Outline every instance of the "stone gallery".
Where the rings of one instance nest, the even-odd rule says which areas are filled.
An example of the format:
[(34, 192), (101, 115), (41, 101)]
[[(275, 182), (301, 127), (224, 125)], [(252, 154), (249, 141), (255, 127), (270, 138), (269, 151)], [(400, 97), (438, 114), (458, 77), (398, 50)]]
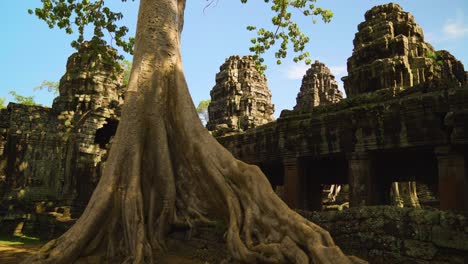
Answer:
[[(275, 110), (265, 74), (258, 71), (252, 56), (230, 56), (221, 66), (210, 94), (208, 130), (237, 158), (260, 167), (279, 196), (290, 206), (329, 231), (344, 251), (376, 263), (465, 263), (468, 259), (468, 219), (462, 214), (468, 212), (468, 79), (463, 64), (447, 51), (437, 51), (425, 41), (423, 31), (412, 15), (394, 3), (374, 7), (365, 13), (365, 21), (359, 24), (353, 41), (354, 49), (347, 63), (348, 76), (342, 77), (346, 98), (339, 89), (333, 73), (323, 62), (315, 61), (304, 74), (293, 110), (283, 110), (276, 121), (273, 115)], [(62, 230), (49, 231), (57, 223), (51, 220), (57, 213), (75, 218), (85, 206), (99, 179), (118, 124), (125, 91), (121, 73), (113, 71), (112, 62), (90, 60), (91, 47), (86, 43), (68, 58), (65, 74), (60, 81), (59, 94), (51, 108), (10, 103), (6, 109), (0, 110), (0, 232), (7, 233), (21, 226), (23, 233), (39, 228), (46, 239), (55, 236)], [(45, 224), (38, 219), (45, 215), (49, 217)]]

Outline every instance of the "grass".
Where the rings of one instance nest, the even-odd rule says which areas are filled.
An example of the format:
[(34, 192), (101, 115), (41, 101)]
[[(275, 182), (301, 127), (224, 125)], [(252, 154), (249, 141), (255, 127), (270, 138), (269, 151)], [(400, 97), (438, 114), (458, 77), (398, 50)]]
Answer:
[(6, 236), (2, 235), (1, 237), (0, 235), (0, 245), (8, 245), (6, 246), (13, 245), (35, 245), (43, 243), (40, 239), (36, 237), (32, 237), (25, 235), (18, 235)]

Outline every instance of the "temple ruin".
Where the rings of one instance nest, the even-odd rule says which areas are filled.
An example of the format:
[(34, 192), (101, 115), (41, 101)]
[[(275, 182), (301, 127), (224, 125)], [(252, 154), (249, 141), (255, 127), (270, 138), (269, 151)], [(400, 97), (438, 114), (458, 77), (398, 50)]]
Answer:
[[(343, 97), (332, 74), (324, 64), (316, 61), (304, 75), (294, 111), (283, 110), (280, 118), (272, 122), (274, 108), (264, 75), (257, 70), (251, 56), (230, 56), (221, 67), (211, 94), (208, 128), (233, 155), (245, 162), (258, 165), (268, 178), (272, 186), (289, 206), (330, 231), (338, 245), (347, 253), (355, 254), (374, 263), (448, 263), (464, 263), (468, 254), (468, 238), (467, 217), (453, 212), (468, 211), (468, 84), (463, 64), (447, 51), (435, 51), (424, 39), (422, 30), (415, 22), (413, 16), (394, 3), (375, 7), (365, 13), (365, 21), (359, 25), (354, 41), (354, 51), (348, 62), (348, 76), (343, 78), (348, 99)], [(125, 88), (121, 83), (121, 76), (110, 64), (91, 56), (91, 47), (86, 44), (68, 59), (66, 72), (60, 81), (60, 95), (55, 99), (52, 107), (28, 106), (11, 103), (0, 114), (0, 233), (11, 232), (19, 221), (37, 223), (23, 212), (41, 212), (62, 205), (79, 209), (86, 204), (98, 180), (118, 124)], [(323, 213), (323, 186), (334, 184), (349, 185), (347, 199), (350, 209)], [(421, 201), (412, 200), (409, 194), (395, 204), (395, 188), (400, 193), (417, 193)], [(397, 208), (398, 203), (406, 207), (421, 207), (431, 209)], [(48, 229), (51, 222), (39, 224)]]
[(216, 83), (210, 93), (211, 97), (211, 102), (208, 108), (209, 120), (206, 127), (216, 135), (222, 135), (231, 132), (243, 131), (265, 124), (274, 120), (274, 106), (271, 102), (271, 93), (267, 86), (267, 80), (264, 74), (258, 71), (254, 60), (252, 56), (230, 56), (220, 68), (220, 72), (216, 74)]
[[(415, 23), (413, 17), (395, 3), (375, 7), (368, 11), (356, 34), (353, 56), (348, 61), (348, 77), (344, 78), (348, 98), (335, 103), (320, 104), (310, 88), (309, 93), (304, 92), (304, 84), (320, 82), (318, 75), (307, 78), (315, 69), (310, 69), (303, 82), (295, 111), (283, 110), (280, 118), (270, 125), (261, 127), (238, 134), (217, 139), (238, 158), (248, 163), (257, 164), (266, 174), (275, 190), (281, 190), (285, 201), (292, 207), (308, 210), (322, 210), (322, 190), (324, 185), (337, 184), (349, 185), (349, 203), (351, 207), (370, 205), (392, 204), (401, 207), (434, 207), (446, 210), (468, 210), (468, 180), (466, 176), (466, 158), (468, 154), (468, 136), (466, 126), (468, 122), (468, 87), (464, 67), (456, 58), (445, 51), (434, 51), (429, 44), (424, 42), (422, 29)], [(296, 111), (302, 107), (306, 97), (306, 111)]]
[(353, 54), (347, 61), (348, 76), (342, 78), (347, 96), (352, 97), (364, 93), (385, 89), (402, 90), (432, 80), (443, 79), (452, 81), (461, 84), (466, 82), (466, 75), (462, 64), (446, 51), (435, 51), (431, 45), (425, 42), (422, 28), (415, 21), (413, 15), (404, 11), (399, 5), (391, 3), (374, 7), (365, 13), (365, 21), (358, 25), (358, 31), (355, 35)]
[[(85, 206), (100, 176), (100, 169), (107, 153), (111, 139), (116, 130), (123, 101), (124, 88), (121, 84), (121, 73), (115, 72), (112, 64), (92, 56), (93, 48), (86, 41), (78, 51), (70, 56), (67, 62), (66, 71), (59, 84), (59, 96), (53, 101), (53, 107), (29, 106), (12, 103), (0, 112), (0, 175), (1, 185), (0, 194), (4, 201), (31, 203), (39, 201), (53, 201), (63, 205)], [(109, 51), (116, 55), (116, 51)]]
[(343, 98), (343, 94), (338, 88), (338, 84), (330, 70), (325, 64), (318, 61), (315, 61), (307, 71), (302, 80), (300, 91), (297, 96), (296, 101), (297, 103), (293, 110), (305, 111), (309, 111), (316, 106), (330, 104), (339, 102)]

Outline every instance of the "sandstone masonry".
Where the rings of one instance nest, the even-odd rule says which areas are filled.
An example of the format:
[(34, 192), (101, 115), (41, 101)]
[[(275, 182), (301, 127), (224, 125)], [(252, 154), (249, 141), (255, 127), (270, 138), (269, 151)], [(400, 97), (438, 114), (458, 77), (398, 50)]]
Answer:
[(209, 116), (209, 121), (206, 127), (216, 135), (221, 135), (228, 132), (244, 130), (268, 123), (274, 120), (274, 106), (271, 102), (271, 93), (267, 86), (266, 76), (258, 71), (252, 56), (230, 56), (220, 68), (220, 72), (216, 74), (216, 83), (210, 93), (211, 97), (211, 102), (208, 108)]
[(407, 208), (401, 208), (390, 206), (370, 206), (372, 207), (353, 208), (342, 211), (316, 212), (312, 213), (306, 212), (302, 213), (305, 217), (329, 231), (337, 244), (347, 253), (356, 255), (365, 259), (372, 263), (411, 263), (418, 264), (441, 263), (465, 263), (468, 259), (468, 220), (465, 216), (453, 213), (436, 210), (430, 210)]
[(296, 99), (297, 103), (293, 110), (308, 111), (312, 110), (312, 108), (320, 105), (336, 103), (340, 101), (343, 97), (342, 92), (338, 89), (338, 85), (335, 80), (335, 76), (331, 73), (329, 68), (319, 61), (315, 61), (307, 71), (303, 78), (301, 87)]
[(359, 94), (388, 88), (396, 91), (429, 81), (439, 79), (452, 80), (461, 84), (466, 82), (463, 65), (446, 51), (436, 52), (432, 46), (424, 41), (423, 31), (410, 13), (403, 11), (399, 5), (391, 3), (374, 7), (365, 13), (365, 21), (358, 25), (358, 31), (355, 36), (353, 54), (348, 60), (348, 76), (342, 78), (347, 96), (352, 97)]
[(106, 157), (110, 141), (115, 132), (118, 123), (124, 88), (120, 85), (121, 74), (114, 71), (111, 63), (105, 63), (101, 57), (93, 57), (93, 49), (87, 41), (78, 51), (69, 57), (65, 74), (60, 81), (59, 90), (60, 94), (54, 101), (52, 108), (37, 106), (28, 106), (10, 103), (7, 108), (0, 111), (0, 196), (5, 203), (16, 201), (25, 204), (41, 201), (58, 201), (63, 204), (85, 205), (99, 179), (102, 162)]

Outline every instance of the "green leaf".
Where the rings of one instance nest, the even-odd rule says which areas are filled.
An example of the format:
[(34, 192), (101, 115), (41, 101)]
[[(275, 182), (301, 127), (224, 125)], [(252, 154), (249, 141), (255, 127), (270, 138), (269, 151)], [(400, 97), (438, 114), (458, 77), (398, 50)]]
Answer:
[[(324, 22), (329, 23), (334, 14), (329, 10), (318, 7), (314, 4), (317, 0), (273, 0), (265, 2), (273, 12), (271, 23), (272, 28), (261, 28), (256, 33), (256, 37), (251, 39), (252, 46), (248, 49), (256, 56), (257, 69), (267, 69), (262, 65), (264, 53), (275, 46), (275, 39), (282, 39), (280, 46), (276, 46), (275, 58), (279, 59), (277, 63), (281, 63), (281, 59), (287, 57), (287, 51), (291, 49), (300, 55), (294, 57), (293, 61), (297, 62), (303, 60), (310, 63), (309, 56), (311, 55), (306, 51), (306, 47), (311, 38), (302, 33), (301, 29), (296, 21), (298, 16), (312, 17), (313, 24), (317, 22), (317, 17), (321, 17)], [(256, 28), (248, 25), (247, 30), (252, 31)], [(247, 2), (240, 0), (244, 3)]]
[(14, 101), (18, 102), (17, 103), (31, 106), (34, 105), (38, 105), (34, 100), (34, 96), (24, 96), (17, 94), (15, 91), (11, 91), (8, 93), (14, 97)]

